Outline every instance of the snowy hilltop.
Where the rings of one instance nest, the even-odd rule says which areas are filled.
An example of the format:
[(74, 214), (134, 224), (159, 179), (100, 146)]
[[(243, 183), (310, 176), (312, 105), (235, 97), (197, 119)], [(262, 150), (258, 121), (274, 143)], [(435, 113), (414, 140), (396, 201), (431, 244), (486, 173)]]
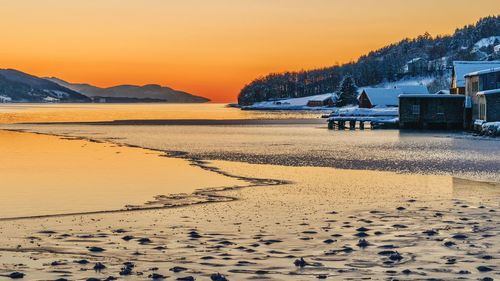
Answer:
[(0, 69), (0, 103), (13, 102), (90, 102), (89, 98), (77, 92), (50, 81), (13, 69)]
[(291, 98), (298, 98), (336, 92), (344, 76), (352, 75), (358, 87), (376, 86), (385, 86), (401, 84), (407, 84), (412, 85), (423, 84), (427, 86), (432, 93), (449, 87), (452, 62), (456, 60), (468, 61), (473, 60), (500, 60), (500, 16), (495, 16), (482, 19), (475, 24), (466, 26), (455, 31), (453, 35), (432, 37), (430, 34), (426, 33), (413, 39), (406, 39), (370, 53), (361, 57), (355, 62), (342, 65), (307, 71), (296, 72), (276, 73), (252, 81), (241, 90), (238, 99), (239, 105), (250, 105), (258, 102)]

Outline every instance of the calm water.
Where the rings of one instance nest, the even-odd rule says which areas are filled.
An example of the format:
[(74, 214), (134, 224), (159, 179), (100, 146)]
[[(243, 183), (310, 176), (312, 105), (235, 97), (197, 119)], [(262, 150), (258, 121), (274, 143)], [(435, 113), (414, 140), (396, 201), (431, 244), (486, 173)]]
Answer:
[[(241, 111), (218, 104), (171, 105), (164, 104), (142, 105), (106, 105), (94, 104), (76, 105), (0, 105), (0, 128), (92, 139), (105, 143), (91, 143), (81, 140), (62, 140), (57, 137), (8, 132), (0, 132), (0, 175), (2, 179), (2, 192), (0, 198), (4, 203), (0, 209), (1, 217), (118, 209), (128, 204), (143, 204), (158, 195), (178, 193), (190, 193), (199, 188), (239, 185), (239, 181), (192, 166), (187, 160), (158, 157), (161, 152), (120, 147), (115, 145), (129, 145), (166, 152), (181, 151), (191, 157), (212, 160), (225, 160), (258, 164), (255, 169), (263, 169), (261, 164), (284, 166), (328, 167), (359, 170), (372, 170), (441, 175), (500, 182), (500, 140), (476, 137), (464, 133), (442, 132), (401, 132), (397, 130), (329, 131), (323, 122), (305, 124), (295, 120), (303, 118), (318, 118), (321, 113)], [(90, 124), (4, 124), (22, 122), (72, 122), (126, 120), (140, 120), (177, 119), (224, 120), (244, 120), (226, 125), (151, 125), (147, 123), (136, 125)], [(291, 119), (282, 123), (247, 123), (247, 119)], [(278, 179), (288, 180), (288, 175), (284, 172)]]
[(74, 122), (97, 121), (128, 120), (180, 119), (211, 119), (216, 120), (239, 119), (277, 119), (300, 118), (317, 118), (322, 114), (315, 112), (285, 112), (245, 111), (234, 108), (229, 108), (224, 104), (0, 104), (0, 124), (5, 123), (38, 122)]

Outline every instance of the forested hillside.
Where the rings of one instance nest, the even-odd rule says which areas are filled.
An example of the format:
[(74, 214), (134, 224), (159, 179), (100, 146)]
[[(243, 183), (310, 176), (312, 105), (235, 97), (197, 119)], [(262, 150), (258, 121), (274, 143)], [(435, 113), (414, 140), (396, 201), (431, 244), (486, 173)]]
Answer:
[(455, 60), (495, 60), (500, 59), (500, 16), (492, 16), (480, 20), (475, 24), (458, 29), (451, 35), (433, 37), (427, 33), (412, 39), (406, 39), (370, 53), (361, 57), (355, 62), (313, 70), (296, 72), (274, 73), (255, 80), (244, 87), (239, 94), (238, 101), (240, 105), (247, 105), (260, 101), (275, 99), (316, 95), (336, 91), (344, 76), (348, 74), (352, 75), (358, 87), (374, 85), (386, 82), (392, 82), (411, 79), (415, 77), (430, 77), (428, 86), (431, 91), (447, 87), (446, 81), (449, 76), (451, 63)]

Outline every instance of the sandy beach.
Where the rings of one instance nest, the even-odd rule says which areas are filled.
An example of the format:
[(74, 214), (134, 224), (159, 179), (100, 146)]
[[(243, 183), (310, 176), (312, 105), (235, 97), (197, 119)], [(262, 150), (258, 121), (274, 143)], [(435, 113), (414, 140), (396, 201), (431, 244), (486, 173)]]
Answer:
[[(489, 280), (498, 278), (500, 184), (494, 180), (498, 175), (498, 142), (485, 139), (480, 149), (468, 146), (473, 136), (435, 133), (414, 138), (398, 135), (391, 131), (347, 132), (324, 138), (321, 125), (299, 122), (268, 124), (143, 125), (125, 126), (94, 124), (20, 124), (2, 125), (2, 147), (12, 148), (2, 151), (1, 175), (8, 192), (4, 193), (0, 229), (0, 279), (9, 280), (18, 273), (28, 280), (177, 280)], [(353, 142), (362, 150), (351, 154), (350, 167), (337, 166), (353, 147), (346, 144), (354, 133), (362, 137)], [(33, 181), (49, 174), (62, 161), (66, 166), (60, 177)], [(456, 172), (439, 164), (455, 162)], [(209, 132), (225, 139), (224, 143), (216, 142)], [(492, 149), (491, 153), (482, 158), (481, 153)], [(290, 155), (290, 162), (284, 163), (284, 155)], [(388, 157), (396, 148), (402, 152)], [(424, 163), (432, 163), (434, 169), (426, 168)], [(482, 172), (482, 165), (490, 167)], [(81, 192), (73, 192), (75, 185)]]

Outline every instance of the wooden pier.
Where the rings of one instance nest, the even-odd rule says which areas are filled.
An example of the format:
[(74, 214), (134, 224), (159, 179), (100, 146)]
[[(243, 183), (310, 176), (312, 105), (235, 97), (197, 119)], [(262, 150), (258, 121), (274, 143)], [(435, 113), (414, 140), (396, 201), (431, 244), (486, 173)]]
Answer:
[(354, 130), (357, 128), (360, 130), (364, 130), (367, 123), (370, 129), (383, 128), (397, 128), (398, 123), (394, 121), (394, 116), (386, 116), (388, 117), (380, 116), (375, 117), (357, 116), (337, 116), (333, 117), (328, 117), (328, 129), (333, 130), (347, 130), (345, 129)]

